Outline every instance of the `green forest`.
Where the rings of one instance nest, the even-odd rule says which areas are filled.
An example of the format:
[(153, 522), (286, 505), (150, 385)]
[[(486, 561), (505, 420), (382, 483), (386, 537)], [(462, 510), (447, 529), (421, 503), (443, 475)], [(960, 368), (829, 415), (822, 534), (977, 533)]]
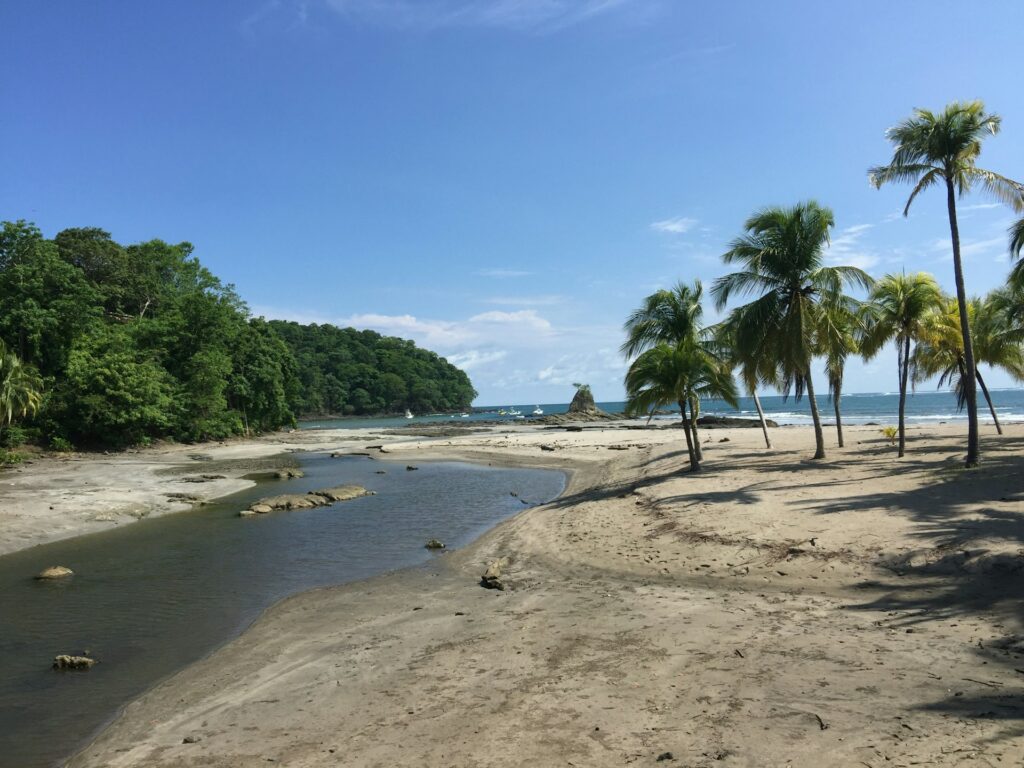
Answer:
[(0, 233), (0, 442), (7, 448), (29, 439), (54, 448), (138, 445), (157, 439), (200, 441), (275, 429), (307, 416), (397, 413), (409, 408), (419, 413), (468, 409), (476, 393), (466, 374), (435, 354), (402, 339), (327, 325), (302, 325), (253, 317), (235, 290), (200, 264), (190, 243), (170, 244), (157, 240), (124, 246), (99, 228), (68, 228), (49, 240), (32, 223), (4, 221)]

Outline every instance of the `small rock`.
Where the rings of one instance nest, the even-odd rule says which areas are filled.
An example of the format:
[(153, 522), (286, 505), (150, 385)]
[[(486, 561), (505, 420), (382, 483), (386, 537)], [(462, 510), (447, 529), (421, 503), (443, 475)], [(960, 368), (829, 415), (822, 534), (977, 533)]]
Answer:
[(664, 752), (659, 755), (656, 759), (658, 762), (665, 761), (674, 760), (675, 758), (671, 752)]
[(419, 468), (411, 465), (407, 465), (406, 467), (406, 471), (417, 471), (418, 469)]
[(41, 580), (48, 580), (64, 578), (73, 575), (74, 572), (69, 568), (57, 565), (59, 566), (51, 566), (46, 568), (35, 576), (36, 579)]
[(718, 442), (721, 443), (730, 442), (730, 438), (726, 437), (722, 437)]
[(501, 579), (502, 571), (509, 565), (510, 561), (508, 557), (501, 557), (490, 564), (481, 578), (481, 586), (489, 589), (504, 590), (505, 586)]
[(55, 657), (53, 664), (53, 669), (61, 670), (74, 669), (89, 669), (97, 663), (97, 660), (91, 658), (86, 656), (68, 655), (63, 654)]
[(258, 514), (255, 510), (249, 509), (244, 509), (239, 511), (238, 515), (241, 517), (247, 517), (254, 516)]
[(377, 470), (376, 469), (375, 474), (381, 475), (386, 474), (386, 471), (384, 470)]
[(182, 743), (185, 744), (192, 744), (201, 741), (201, 736), (195, 736), (191, 735), (183, 738)]
[(555, 451), (555, 447), (551, 445), (543, 444), (539, 446), (542, 451)]
[(304, 472), (297, 469), (283, 469), (275, 472), (274, 475), (276, 479), (287, 479), (300, 478), (304, 477)]
[(435, 550), (443, 549), (447, 546), (444, 543), (435, 538), (431, 538), (426, 542), (424, 546), (428, 549)]

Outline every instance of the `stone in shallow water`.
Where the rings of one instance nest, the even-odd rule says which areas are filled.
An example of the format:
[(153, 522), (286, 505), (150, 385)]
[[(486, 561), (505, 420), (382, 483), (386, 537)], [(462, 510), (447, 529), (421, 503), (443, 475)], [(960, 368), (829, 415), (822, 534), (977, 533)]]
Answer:
[(69, 568), (57, 565), (48, 567), (35, 576), (36, 579), (43, 580), (48, 580), (64, 578), (73, 575), (74, 572)]
[(55, 657), (53, 664), (53, 668), (58, 670), (75, 669), (89, 669), (97, 663), (97, 660), (91, 658), (86, 656), (68, 655), (63, 654)]

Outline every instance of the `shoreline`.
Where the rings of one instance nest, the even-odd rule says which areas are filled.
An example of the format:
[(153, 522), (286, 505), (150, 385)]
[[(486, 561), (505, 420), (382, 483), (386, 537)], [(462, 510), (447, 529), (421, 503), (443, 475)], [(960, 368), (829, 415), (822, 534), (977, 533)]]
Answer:
[[(706, 430), (706, 471), (690, 476), (677, 430), (634, 431), (607, 425), (580, 433), (519, 428), (423, 441), (389, 436), (384, 458), (402, 461), (454, 460), (571, 470), (564, 492), (551, 503), (525, 510), (430, 565), (294, 595), (267, 609), (241, 634), (134, 700), (68, 763), (72, 766), (247, 766), (274, 761), (294, 766), (398, 764), (449, 765), (646, 764), (668, 750), (682, 763), (703, 766), (763, 764), (842, 765), (914, 758), (936, 765), (979, 765), (987, 742), (996, 756), (1024, 758), (1014, 741), (1018, 659), (1024, 656), (1024, 628), (1015, 607), (1024, 543), (1017, 478), (1023, 468), (1024, 429), (1010, 424), (1004, 438), (984, 434), (982, 470), (961, 471), (959, 426), (911, 428), (908, 458), (897, 463), (874, 428), (848, 427), (848, 446), (815, 463), (809, 429), (772, 430), (777, 449), (765, 452), (759, 429)], [(478, 579), (489, 561), (511, 556), (506, 593), (482, 589)]]

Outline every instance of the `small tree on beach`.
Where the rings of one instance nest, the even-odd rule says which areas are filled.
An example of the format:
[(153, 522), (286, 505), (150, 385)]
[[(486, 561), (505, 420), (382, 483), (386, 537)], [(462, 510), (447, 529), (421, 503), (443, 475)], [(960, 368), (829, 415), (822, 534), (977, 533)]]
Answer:
[(911, 379), (912, 346), (923, 336), (925, 319), (943, 304), (942, 291), (932, 275), (920, 272), (908, 275), (904, 273), (888, 275), (876, 282), (863, 309), (864, 335), (862, 341), (862, 353), (868, 361), (877, 354), (885, 344), (894, 340), (897, 348), (899, 391), (898, 426), (899, 440), (898, 457), (905, 455), (905, 409), (908, 386)]
[(759, 354), (757, 349), (748, 349), (739, 345), (736, 340), (735, 316), (731, 315), (724, 321), (713, 328), (719, 347), (727, 357), (728, 362), (739, 370), (739, 377), (745, 389), (753, 400), (767, 448), (772, 449), (772, 445), (763, 409), (757, 391), (759, 386), (768, 386), (779, 389), (781, 380), (778, 369), (774, 362), (765, 356)]
[(940, 183), (944, 185), (951, 238), (959, 322), (963, 341), (964, 389), (962, 395), (968, 410), (968, 449), (965, 464), (970, 468), (980, 461), (975, 381), (976, 362), (971, 337), (955, 199), (978, 186), (1018, 210), (1024, 210), (1024, 186), (997, 173), (976, 167), (983, 139), (998, 132), (1001, 120), (998, 115), (986, 113), (982, 101), (953, 102), (940, 112), (915, 108), (913, 116), (887, 131), (887, 137), (895, 148), (890, 164), (869, 169), (869, 178), (876, 188), (891, 182), (909, 182), (915, 185), (904, 209), (905, 217), (919, 192)]
[(695, 339), (686, 339), (677, 344), (660, 343), (640, 354), (629, 367), (625, 380), (627, 396), (626, 413), (633, 415), (644, 415), (659, 407), (675, 402), (680, 407), (691, 471), (700, 471), (701, 459), (697, 452), (691, 422), (696, 416), (696, 404), (702, 398), (719, 398), (735, 407), (737, 403), (736, 387), (728, 368)]
[(836, 305), (824, 307), (822, 314), (822, 326), (819, 330), (819, 341), (821, 352), (825, 359), (825, 370), (829, 385), (829, 394), (835, 414), (838, 446), (844, 448), (841, 411), (841, 400), (846, 361), (850, 355), (858, 354), (860, 350), (860, 339), (862, 335), (860, 314), (857, 310), (860, 306), (849, 299)]
[(831, 210), (811, 201), (788, 208), (767, 208), (751, 216), (745, 223), (745, 234), (733, 241), (731, 248), (723, 256), (724, 262), (741, 264), (741, 270), (718, 278), (712, 290), (718, 309), (723, 308), (733, 296), (756, 295), (756, 299), (734, 310), (730, 322), (735, 324), (735, 342), (752, 358), (771, 360), (780, 370), (784, 397), (793, 391), (798, 400), (807, 392), (814, 428), (817, 460), (825, 457), (824, 440), (811, 373), (811, 361), (821, 348), (821, 334), (825, 309), (852, 305), (842, 289), (849, 285), (871, 286), (871, 278), (860, 269), (848, 266), (824, 266), (824, 255), (834, 218)]

